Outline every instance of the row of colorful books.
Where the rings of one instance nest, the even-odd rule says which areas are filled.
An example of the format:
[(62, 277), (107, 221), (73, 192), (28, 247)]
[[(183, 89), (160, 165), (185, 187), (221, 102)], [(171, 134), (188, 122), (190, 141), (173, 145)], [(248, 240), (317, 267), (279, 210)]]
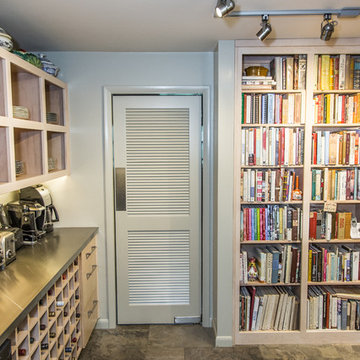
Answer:
[(326, 168), (324, 169), (312, 169), (312, 200), (317, 201), (322, 201), (337, 200), (341, 201), (350, 200), (360, 200), (360, 179), (359, 168), (355, 168), (343, 170), (338, 170)]
[(355, 330), (360, 330), (360, 290), (358, 287), (348, 286), (310, 286), (308, 290), (307, 309), (307, 328), (312, 330), (319, 329)]
[(260, 127), (258, 128), (246, 128), (241, 130), (241, 144), (242, 148), (241, 157), (241, 161), (243, 166), (250, 165), (303, 165), (304, 143), (304, 128), (276, 128), (272, 127), (266, 128)]
[(307, 60), (307, 56), (303, 54), (297, 54), (293, 56), (277, 56), (272, 59), (270, 63), (270, 72), (276, 82), (276, 90), (300, 90), (306, 88), (306, 76)]
[(317, 65), (317, 73), (316, 90), (329, 90), (360, 89), (360, 57), (342, 54), (340, 55), (330, 55), (326, 54), (324, 55), (315, 55), (315, 62)]
[(241, 200), (245, 202), (255, 201), (262, 202), (274, 201), (279, 202), (297, 200), (302, 200), (297, 198), (294, 192), (295, 188), (297, 188), (296, 190), (302, 192), (297, 187), (296, 180), (298, 178), (294, 170), (281, 168), (276, 170), (264, 170), (242, 169), (240, 177), (240, 192)]
[(349, 94), (345, 95), (339, 94), (325, 94), (315, 95), (313, 99), (314, 113), (314, 124), (349, 124), (360, 123), (360, 93), (357, 94)]
[(351, 130), (349, 131), (317, 131), (312, 133), (312, 163), (315, 165), (360, 165), (359, 156), (359, 142), (360, 130)]
[(341, 212), (339, 211), (334, 213), (326, 212), (318, 209), (314, 211), (310, 211), (309, 228), (309, 239), (312, 240), (326, 239), (324, 240), (338, 239), (342, 240), (351, 238), (351, 222), (353, 216), (351, 212)]
[(359, 280), (359, 249), (354, 245), (321, 245), (310, 244), (308, 256), (308, 281), (314, 282), (335, 281), (339, 281), (346, 282)]
[(301, 93), (279, 94), (248, 94), (242, 93), (242, 124), (301, 124)]
[(275, 331), (290, 330), (294, 330), (298, 329), (299, 304), (299, 300), (291, 287), (242, 287), (240, 290), (239, 328), (240, 332), (241, 331), (277, 330)]
[[(281, 245), (261, 247), (250, 251), (242, 250), (240, 256), (240, 282), (243, 284), (250, 284), (254, 281), (257, 281), (270, 284), (285, 283), (285, 284), (296, 283), (300, 282), (300, 265), (301, 251), (299, 246), (287, 244), (285, 245)], [(251, 263), (255, 260), (257, 267), (257, 273), (255, 277), (249, 270)], [(255, 250), (255, 254), (251, 252)]]
[(240, 233), (241, 241), (260, 241), (268, 240), (272, 241), (277, 240), (281, 240), (296, 241), (302, 238), (302, 228), (303, 212), (301, 208), (284, 205), (269, 205), (265, 206), (242, 206), (240, 214)]

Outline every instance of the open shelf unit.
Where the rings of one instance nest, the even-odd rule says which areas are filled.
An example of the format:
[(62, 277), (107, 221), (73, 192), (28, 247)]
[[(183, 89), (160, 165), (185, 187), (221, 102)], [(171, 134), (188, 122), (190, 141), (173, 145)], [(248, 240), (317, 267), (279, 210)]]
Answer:
[[(360, 239), (352, 239), (349, 234), (349, 219), (355, 216), (360, 223), (360, 197), (346, 187), (357, 175), (359, 164), (358, 152), (360, 129), (360, 85), (352, 85), (360, 79), (360, 47), (322, 45), (318, 47), (281, 45), (281, 40), (273, 46), (259, 46), (249, 41), (237, 41), (235, 47), (235, 95), (234, 202), (235, 206), (234, 231), (234, 344), (312, 343), (358, 343), (360, 324), (354, 323), (360, 308), (360, 278), (357, 270), (360, 251)], [(282, 76), (275, 78), (283, 83), (290, 79), (291, 86), (262, 89), (260, 85), (252, 90), (242, 77), (247, 66), (266, 66), (275, 80), (273, 69), (281, 70)], [(346, 153), (337, 156), (335, 164), (327, 160), (314, 163), (314, 151), (323, 157), (330, 147), (327, 138), (333, 133), (340, 133), (337, 138)], [(302, 191), (302, 199), (280, 198), (284, 188), (280, 181), (288, 178), (290, 170), (299, 180), (299, 187)], [(295, 163), (282, 163), (284, 158), (289, 160), (293, 155), (286, 155), (297, 142), (288, 139), (284, 146), (282, 133), (291, 133), (303, 131), (302, 148), (297, 153), (302, 161)], [(281, 123), (283, 111), (279, 117), (277, 123), (266, 123), (275, 116), (268, 109), (270, 100), (278, 99), (274, 106), (282, 106), (286, 100), (286, 123)], [(318, 123), (318, 115), (333, 113), (340, 119), (342, 115), (335, 112), (343, 103), (346, 122), (325, 119), (325, 123)], [(346, 85), (339, 91), (335, 85), (325, 86), (339, 74), (334, 62), (344, 64), (346, 70), (341, 69), (340, 80), (346, 77)], [(303, 59), (305, 83), (298, 91), (293, 78), (300, 72), (299, 61), (295, 66), (295, 59)], [(344, 315), (334, 312), (340, 294), (345, 300), (343, 311), (351, 313), (351, 325)], [(298, 93), (297, 122), (295, 123), (296, 114), (290, 116), (289, 107), (294, 109), (293, 99), (288, 99)], [(284, 283), (281, 272), (291, 271), (298, 277)], [(319, 135), (324, 150), (314, 149), (314, 132)], [(322, 236), (314, 236), (314, 221), (312, 217), (316, 209), (320, 215), (317, 219), (317, 229)], [(291, 270), (286, 269), (288, 256), (285, 249), (291, 250), (293, 266)], [(347, 233), (339, 226), (346, 215)], [(342, 264), (348, 264), (334, 270), (335, 258)], [(271, 145), (275, 138), (276, 149), (270, 159)], [(315, 106), (326, 98), (325, 110)], [(344, 145), (341, 139), (347, 135), (354, 137)], [(253, 272), (252, 258), (256, 259), (257, 274)], [(359, 68), (359, 72), (349, 74), (347, 69)], [(326, 303), (330, 310), (320, 306), (322, 300)], [(294, 227), (301, 229), (294, 238)], [(319, 188), (321, 197), (313, 197)], [(280, 172), (279, 182), (275, 181), (278, 175), (273, 172)], [(318, 69), (321, 62), (327, 68)], [(271, 196), (271, 185), (276, 189)], [(282, 174), (288, 169), (287, 178)], [(285, 155), (280, 153), (285, 146)], [(329, 195), (323, 198), (324, 191)], [(336, 192), (334, 187), (336, 173)], [(297, 85), (301, 82), (298, 76)], [(318, 87), (318, 76), (321, 82)], [(345, 184), (344, 190), (340, 184)]]
[(52, 76), (4, 49), (0, 49), (0, 165), (1, 169), (0, 176), (0, 194), (16, 190), (33, 184), (40, 183), (69, 174), (69, 123), (67, 107), (67, 85), (60, 80)]
[(10, 337), (11, 343), (12, 360), (25, 360), (78, 359), (83, 346), (82, 323), (81, 325), (82, 317), (80, 311), (80, 266), (81, 256), (79, 255), (57, 279), (51, 286), (38, 302), (15, 329)]

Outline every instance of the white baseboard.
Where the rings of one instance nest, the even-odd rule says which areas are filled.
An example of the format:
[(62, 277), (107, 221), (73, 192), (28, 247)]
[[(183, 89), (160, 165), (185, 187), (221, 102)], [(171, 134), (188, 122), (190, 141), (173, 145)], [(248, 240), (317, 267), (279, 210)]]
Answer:
[(97, 321), (96, 328), (97, 329), (109, 329), (109, 320), (107, 319), (100, 319)]
[(215, 346), (218, 347), (232, 347), (233, 345), (233, 341), (232, 336), (216, 336), (215, 341)]

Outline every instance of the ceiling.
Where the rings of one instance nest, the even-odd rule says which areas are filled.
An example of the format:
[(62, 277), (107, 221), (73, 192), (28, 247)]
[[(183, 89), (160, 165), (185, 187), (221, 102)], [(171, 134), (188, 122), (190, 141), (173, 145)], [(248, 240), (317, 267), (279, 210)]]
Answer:
[[(0, 27), (4, 28), (14, 39), (19, 47), (29, 51), (109, 51), (134, 52), (213, 51), (218, 40), (233, 39), (256, 39), (255, 34), (260, 28), (261, 17), (245, 17), (218, 19), (213, 17), (216, 0), (96, 0), (92, 0), (1, 0)], [(234, 0), (236, 4), (235, 11), (262, 10), (301, 9), (336, 9), (340, 7), (360, 7), (359, 0), (304, 0), (300, 1), (278, 0), (267, 1), (261, 0)], [(319, 38), (322, 16), (272, 16), (270, 20), (273, 30), (268, 38)], [(340, 19), (334, 33), (334, 37), (358, 37), (360, 33), (360, 17), (352, 19)]]

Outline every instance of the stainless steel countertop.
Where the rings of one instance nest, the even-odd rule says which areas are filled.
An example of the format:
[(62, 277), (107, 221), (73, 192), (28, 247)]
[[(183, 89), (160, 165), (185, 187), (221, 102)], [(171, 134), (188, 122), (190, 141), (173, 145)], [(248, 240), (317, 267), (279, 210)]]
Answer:
[(56, 228), (52, 233), (48, 234), (37, 243), (31, 246), (24, 246), (18, 251), (16, 260), (0, 272), (0, 346), (13, 330), (25, 317), (48, 290), (68, 266), (73, 262), (75, 258), (85, 247), (98, 230), (95, 226), (87, 228)]

